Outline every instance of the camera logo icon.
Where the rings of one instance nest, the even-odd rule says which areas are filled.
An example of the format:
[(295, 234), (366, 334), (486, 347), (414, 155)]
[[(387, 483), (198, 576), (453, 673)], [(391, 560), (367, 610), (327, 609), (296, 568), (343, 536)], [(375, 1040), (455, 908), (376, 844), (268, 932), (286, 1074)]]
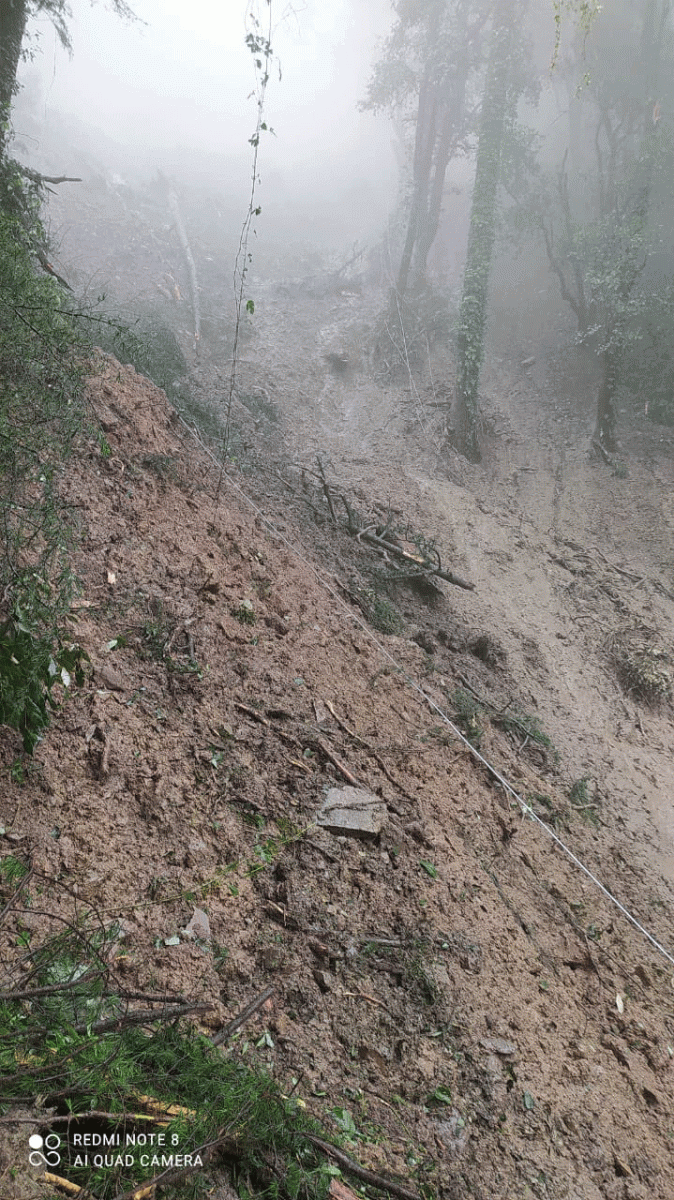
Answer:
[(44, 1165), (48, 1167), (55, 1167), (61, 1162), (60, 1152), (61, 1140), (59, 1134), (51, 1133), (44, 1138), (39, 1134), (34, 1134), (29, 1137), (29, 1163), (33, 1166)]

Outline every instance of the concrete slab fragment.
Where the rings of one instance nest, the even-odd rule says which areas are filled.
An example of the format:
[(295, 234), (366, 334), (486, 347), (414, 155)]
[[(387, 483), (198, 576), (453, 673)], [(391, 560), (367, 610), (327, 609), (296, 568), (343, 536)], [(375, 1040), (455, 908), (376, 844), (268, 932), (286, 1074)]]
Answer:
[(317, 817), (317, 824), (337, 836), (351, 836), (363, 838), (375, 838), (380, 834), (386, 822), (387, 813), (384, 801), (366, 790), (347, 786), (343, 788), (333, 788), (329, 790)]

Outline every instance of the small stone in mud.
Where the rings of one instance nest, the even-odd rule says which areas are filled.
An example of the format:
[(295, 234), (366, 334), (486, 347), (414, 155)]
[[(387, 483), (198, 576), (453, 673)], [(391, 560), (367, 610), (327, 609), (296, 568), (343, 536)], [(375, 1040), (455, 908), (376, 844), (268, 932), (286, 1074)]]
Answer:
[(205, 911), (195, 907), (192, 917), (184, 930), (185, 934), (200, 941), (209, 941), (211, 937), (210, 923), (207, 915)]
[(387, 815), (385, 803), (378, 797), (362, 789), (347, 786), (341, 789), (335, 788), (330, 789), (317, 817), (317, 824), (335, 835), (374, 838), (380, 834), (385, 824)]

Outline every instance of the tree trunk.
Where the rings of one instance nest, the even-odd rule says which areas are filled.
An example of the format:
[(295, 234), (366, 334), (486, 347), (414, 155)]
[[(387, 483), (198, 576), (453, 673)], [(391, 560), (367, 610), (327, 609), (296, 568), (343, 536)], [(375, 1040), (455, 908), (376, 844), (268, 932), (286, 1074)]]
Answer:
[(496, 225), (498, 187), (508, 88), (508, 66), (514, 16), (511, 3), (501, 0), (495, 15), (481, 115), (467, 254), (457, 340), (456, 425), (456, 445), (460, 452), (472, 462), (481, 461), (478, 433), (478, 385), (483, 358), (490, 272)]
[(437, 87), (430, 82), (430, 66), (427, 66), (420, 88), (415, 136), (415, 144), (413, 166), (413, 193), (406, 237), (396, 284), (397, 299), (402, 301), (407, 289), (413, 254), (419, 231), (422, 213), (427, 204), (427, 197), (432, 163), (437, 113)]
[(27, 0), (0, 0), (0, 156), (3, 154), (8, 133), (8, 126), (12, 101), (16, 88), (16, 77), (27, 19)]
[(455, 66), (456, 73), (445, 86), (439, 107), (441, 114), (437, 122), (440, 131), (432, 167), (432, 178), (429, 182), (425, 207), (419, 223), (416, 245), (414, 249), (414, 287), (421, 288), (425, 282), (428, 256), (437, 235), (441, 216), (444, 184), (449, 161), (455, 151), (462, 127), (469, 70), (468, 26), (468, 10), (465, 6), (460, 14), (462, 23), (458, 28), (457, 39), (461, 39)]
[(392, 303), (397, 306), (404, 297), (407, 288), (414, 250), (420, 226), (421, 214), (426, 207), (436, 133), (438, 101), (438, 84), (433, 80), (434, 68), (432, 54), (437, 39), (440, 13), (437, 7), (431, 13), (426, 33), (426, 59), (419, 90), (413, 164), (413, 195), (406, 236)]
[(444, 107), (444, 116), (433, 168), (433, 176), (423, 212), (418, 221), (416, 245), (414, 249), (414, 286), (420, 288), (425, 280), (428, 256), (438, 231), (440, 219), (444, 184), (447, 168), (455, 141), (457, 123), (450, 107), (447, 103)]
[[(666, 0), (660, 5), (654, 0), (647, 0), (642, 29), (641, 49), (644, 68), (644, 125), (639, 156), (634, 167), (634, 186), (632, 202), (628, 209), (629, 224), (632, 236), (629, 252), (624, 253), (620, 267), (620, 297), (624, 311), (646, 261), (641, 241), (648, 221), (655, 162), (659, 138), (658, 119), (652, 106), (652, 97), (658, 94), (662, 46), (667, 21), (672, 7), (671, 0)], [(596, 420), (594, 437), (606, 451), (612, 452), (617, 449), (616, 432), (615, 393), (618, 383), (620, 360), (620, 348), (623, 344), (626, 318), (623, 314), (614, 324), (612, 331), (613, 343), (618, 349), (609, 346), (602, 354), (602, 379), (598, 390)]]
[(616, 449), (616, 416), (614, 402), (614, 398), (617, 382), (617, 360), (615, 352), (609, 349), (603, 352), (602, 358), (603, 374), (598, 393), (596, 422), (594, 438), (604, 450), (612, 454)]

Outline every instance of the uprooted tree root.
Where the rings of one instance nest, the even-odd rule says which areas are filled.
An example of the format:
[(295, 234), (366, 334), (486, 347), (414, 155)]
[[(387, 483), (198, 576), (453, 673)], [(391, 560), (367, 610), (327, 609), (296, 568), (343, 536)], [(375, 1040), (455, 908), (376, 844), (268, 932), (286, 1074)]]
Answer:
[(637, 700), (653, 707), (672, 697), (672, 675), (668, 665), (670, 660), (668, 653), (658, 642), (657, 635), (643, 626), (626, 628), (613, 633), (605, 640), (604, 647), (623, 691)]

